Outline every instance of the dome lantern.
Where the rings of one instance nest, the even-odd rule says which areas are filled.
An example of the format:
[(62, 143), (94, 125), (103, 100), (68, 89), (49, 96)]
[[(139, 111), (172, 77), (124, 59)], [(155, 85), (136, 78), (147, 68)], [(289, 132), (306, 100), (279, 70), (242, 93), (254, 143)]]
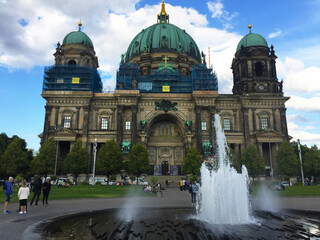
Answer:
[(169, 15), (166, 13), (165, 8), (164, 0), (162, 0), (161, 12), (158, 15), (158, 21), (156, 22), (163, 24), (169, 23)]

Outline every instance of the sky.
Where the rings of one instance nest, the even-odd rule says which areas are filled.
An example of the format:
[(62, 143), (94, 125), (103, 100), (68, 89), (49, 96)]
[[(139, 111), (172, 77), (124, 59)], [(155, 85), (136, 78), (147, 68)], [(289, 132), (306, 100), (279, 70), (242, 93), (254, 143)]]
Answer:
[[(91, 39), (100, 65), (99, 69), (104, 85), (104, 91), (114, 90), (117, 69), (121, 58), (121, 54), (125, 53), (131, 41), (139, 32), (155, 23), (161, 8), (161, 1), (147, 0), (46, 0), (0, 0), (0, 132), (5, 132), (8, 136), (17, 135), (26, 140), (28, 148), (38, 150), (40, 145), (38, 136), (43, 130), (46, 101), (41, 97), (44, 67), (54, 64), (54, 54), (57, 42), (62, 43), (64, 37), (70, 32), (79, 30), (77, 24), (81, 18), (83, 24), (82, 29)], [(264, 36), (269, 46), (273, 44), (277, 57), (277, 69), (278, 79), (284, 81), (284, 95), (290, 97), (286, 104), (289, 135), (292, 136), (292, 140), (300, 139), (301, 143), (309, 146), (320, 143), (320, 6), (320, 0), (270, 0), (266, 1), (238, 0), (166, 0), (166, 9), (171, 23), (183, 29), (193, 37), (201, 51), (207, 55), (207, 64), (210, 47), (210, 63), (218, 75), (219, 93), (232, 94), (232, 72), (230, 68), (238, 43), (242, 37), (248, 33), (248, 24), (252, 24), (252, 32)]]

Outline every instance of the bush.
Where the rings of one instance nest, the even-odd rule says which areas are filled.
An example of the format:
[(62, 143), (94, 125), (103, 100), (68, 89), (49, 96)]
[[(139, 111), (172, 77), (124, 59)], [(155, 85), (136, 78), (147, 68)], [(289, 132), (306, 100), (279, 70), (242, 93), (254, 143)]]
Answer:
[(290, 181), (290, 177), (289, 176), (285, 176), (283, 177), (284, 181)]
[(154, 186), (155, 184), (158, 180), (158, 178), (154, 176), (151, 178), (151, 182), (153, 183)]
[(90, 184), (87, 182), (83, 182), (79, 185), (84, 186), (88, 186)]
[(115, 181), (116, 179), (116, 175), (111, 175), (110, 178), (111, 181)]
[(57, 180), (57, 176), (53, 176), (55, 175), (51, 176), (51, 181), (55, 182)]
[(23, 181), (23, 177), (21, 175), (17, 175), (19, 176), (16, 176), (15, 181), (16, 182), (19, 184)]
[(130, 179), (133, 181), (137, 180), (136, 179), (136, 177), (134, 176), (130, 176)]
[(198, 181), (198, 179), (197, 175), (193, 175), (193, 173), (190, 177), (190, 181), (193, 182), (194, 181)]
[(97, 186), (101, 186), (101, 182), (96, 182), (95, 185)]

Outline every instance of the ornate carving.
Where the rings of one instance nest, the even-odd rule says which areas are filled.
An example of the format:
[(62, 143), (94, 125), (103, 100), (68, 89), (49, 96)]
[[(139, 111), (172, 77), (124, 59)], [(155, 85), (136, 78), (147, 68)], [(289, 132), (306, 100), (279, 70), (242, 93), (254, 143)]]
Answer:
[(185, 125), (188, 131), (191, 131), (192, 129), (192, 121), (190, 120), (186, 120), (185, 123)]
[(121, 150), (123, 154), (128, 154), (130, 151), (131, 144), (130, 141), (126, 140), (125, 139), (122, 143), (122, 147)]
[(175, 106), (178, 104), (176, 102), (172, 103), (170, 100), (164, 99), (159, 103), (160, 102), (155, 102), (156, 107), (155, 110), (163, 110), (166, 114), (169, 110), (173, 111), (177, 111), (178, 110)]
[(210, 142), (208, 141), (204, 143), (203, 144), (203, 153), (206, 155), (211, 155), (212, 151), (212, 146)]
[(147, 124), (147, 120), (141, 120), (140, 122), (141, 130), (144, 131), (145, 131), (148, 123)]

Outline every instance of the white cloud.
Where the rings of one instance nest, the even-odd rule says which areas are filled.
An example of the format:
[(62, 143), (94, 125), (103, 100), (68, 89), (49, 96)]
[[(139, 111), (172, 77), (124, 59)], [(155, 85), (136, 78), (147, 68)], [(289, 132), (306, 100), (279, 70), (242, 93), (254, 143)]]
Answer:
[[(118, 69), (121, 56), (126, 50), (134, 36), (142, 30), (156, 23), (156, 17), (160, 10), (160, 5), (147, 5), (139, 10), (135, 10), (135, 4), (139, 1), (131, 0), (111, 1), (103, 2), (99, 0), (92, 0), (89, 5), (80, 1), (70, 0), (62, 4), (64, 0), (50, 1), (31, 0), (28, 2), (20, 0), (18, 5), (11, 2), (0, 3), (0, 31), (6, 33), (0, 40), (0, 65), (10, 68), (30, 68), (36, 65), (53, 65), (54, 59), (52, 55), (55, 51), (55, 45), (59, 40), (61, 43), (66, 34), (77, 29), (77, 23), (81, 17), (83, 24), (82, 30), (92, 39), (98, 59), (103, 78), (107, 79), (104, 84), (106, 89), (112, 89), (115, 85), (116, 70)], [(194, 9), (166, 4), (166, 9), (170, 17), (170, 22), (183, 29), (193, 37), (201, 51), (207, 52), (208, 47), (212, 47), (211, 62), (219, 77), (219, 92), (231, 92), (232, 82), (232, 74), (230, 67), (236, 46), (242, 36), (222, 30), (207, 27), (208, 23), (207, 17)], [(17, 21), (23, 18), (29, 23), (23, 28)]]
[(212, 14), (211, 17), (215, 19), (217, 19), (222, 23), (225, 28), (233, 28), (231, 22), (237, 15), (238, 17), (238, 12), (234, 12), (230, 14), (227, 10), (225, 10), (223, 3), (222, 4), (221, 0), (218, 0), (214, 2), (212, 1), (207, 2), (207, 5), (209, 10)]
[(310, 122), (310, 120), (305, 118), (305, 117), (298, 114), (294, 114), (292, 115), (288, 115), (287, 117), (288, 121), (293, 122)]
[(309, 67), (305, 68), (304, 63), (297, 59), (286, 57), (284, 62), (277, 60), (277, 67), (279, 79), (284, 79), (284, 90), (287, 94), (302, 93), (314, 93), (320, 91), (319, 77), (320, 75), (320, 67)]
[(305, 98), (298, 96), (291, 96), (291, 98), (287, 101), (286, 106), (291, 108), (297, 110), (308, 112), (320, 112), (320, 97)]
[(304, 144), (310, 145), (317, 144), (319, 147), (320, 143), (320, 134), (318, 134), (313, 132), (309, 132), (306, 130), (314, 129), (309, 127), (311, 126), (301, 128), (297, 125), (293, 123), (289, 122), (288, 123), (288, 127), (289, 135), (290, 135), (294, 138), (291, 140), (295, 141), (298, 139), (300, 139), (301, 143)]
[(280, 35), (282, 32), (281, 30), (276, 30), (278, 31), (268, 34), (268, 38), (274, 38)]

